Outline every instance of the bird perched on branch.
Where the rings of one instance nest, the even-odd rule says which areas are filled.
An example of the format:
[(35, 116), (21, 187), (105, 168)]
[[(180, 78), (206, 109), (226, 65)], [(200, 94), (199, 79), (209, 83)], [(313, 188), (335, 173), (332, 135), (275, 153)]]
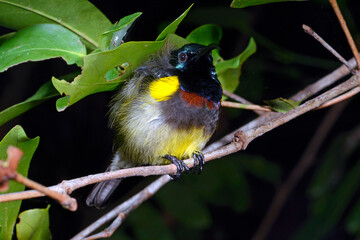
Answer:
[[(205, 46), (198, 44), (188, 44), (178, 49), (173, 49), (166, 47), (140, 67), (134, 71), (133, 77), (127, 81), (123, 87), (113, 98), (110, 113), (110, 125), (115, 133), (114, 145), (115, 149), (111, 165), (106, 169), (110, 171), (144, 165), (162, 165), (172, 163), (176, 164), (177, 170), (175, 177), (179, 177), (182, 172), (190, 170), (182, 160), (193, 157), (195, 161), (195, 166), (201, 171), (205, 161), (201, 151), (212, 135), (218, 122), (222, 92), (222, 88), (217, 76), (210, 51), (217, 47), (213, 45)], [(99, 183), (94, 188), (87, 199), (87, 205), (99, 208), (103, 206), (122, 179), (115, 179)]]

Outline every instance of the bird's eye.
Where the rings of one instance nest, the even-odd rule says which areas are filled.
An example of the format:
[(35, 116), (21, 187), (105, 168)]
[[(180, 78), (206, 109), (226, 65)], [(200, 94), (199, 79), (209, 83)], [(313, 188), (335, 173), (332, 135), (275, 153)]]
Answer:
[(182, 52), (183, 53), (180, 53), (178, 58), (181, 63), (182, 61), (182, 63), (186, 61), (188, 59), (188, 55), (186, 53)]

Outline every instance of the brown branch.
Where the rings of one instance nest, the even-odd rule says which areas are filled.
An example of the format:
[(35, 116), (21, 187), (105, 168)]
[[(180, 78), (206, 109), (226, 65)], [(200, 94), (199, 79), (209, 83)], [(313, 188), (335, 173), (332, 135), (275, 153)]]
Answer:
[(314, 110), (317, 110), (328, 107), (343, 101), (355, 95), (360, 92), (360, 87), (357, 87), (353, 89), (331, 100), (325, 103), (319, 107)]
[(303, 155), (300, 159), (298, 163), (291, 173), (288, 178), (281, 186), (276, 193), (270, 206), (257, 231), (252, 239), (255, 240), (260, 240), (265, 239), (269, 231), (276, 220), (279, 214), (282, 207), (286, 201), (289, 195), (304, 174), (311, 166), (319, 149), (330, 130), (331, 129), (343, 110), (346, 106), (348, 102), (343, 102), (340, 104), (338, 104), (331, 108), (323, 120), (319, 125), (319, 127), (308, 145)]
[(329, 0), (330, 4), (331, 4), (334, 11), (345, 34), (346, 37), (349, 45), (354, 56), (356, 61), (358, 70), (360, 70), (360, 57), (358, 53), (358, 50), (353, 39), (349, 30), (339, 7), (336, 0)]
[[(169, 165), (137, 167), (102, 173), (91, 175), (70, 180), (65, 180), (61, 183), (55, 186), (47, 187), (51, 190), (61, 193), (71, 194), (75, 190), (91, 184), (107, 180), (118, 178), (124, 178), (134, 176), (139, 176), (162, 175), (168, 174), (172, 175), (176, 174), (177, 168), (173, 163)], [(230, 144), (214, 151), (208, 153), (204, 155), (206, 161), (210, 161), (222, 157), (240, 150), (242, 146), (248, 143), (242, 144), (238, 141)], [(4, 202), (39, 197), (44, 196), (44, 194), (38, 191), (33, 190), (23, 191), (24, 192), (12, 193), (4, 194), (0, 195), (0, 202)], [(191, 168), (194, 164), (194, 159), (188, 159), (184, 162)]]
[(76, 211), (77, 209), (77, 203), (76, 199), (73, 198), (66, 194), (62, 194), (58, 192), (52, 190), (47, 187), (40, 184), (23, 176), (22, 175), (17, 173), (15, 178), (13, 179), (16, 181), (23, 184), (29, 188), (35, 189), (37, 191), (59, 202), (63, 207), (72, 211)]

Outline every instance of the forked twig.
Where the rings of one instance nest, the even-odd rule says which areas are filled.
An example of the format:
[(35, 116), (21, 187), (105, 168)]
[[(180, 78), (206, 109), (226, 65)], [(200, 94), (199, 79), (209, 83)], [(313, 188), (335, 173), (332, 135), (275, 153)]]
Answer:
[[(77, 203), (75, 199), (66, 194), (62, 194), (58, 192), (52, 190), (38, 183), (23, 176), (16, 171), (21, 158), (24, 153), (18, 148), (13, 146), (9, 146), (7, 150), (8, 158), (6, 162), (0, 162), (0, 185), (2, 186), (2, 190), (6, 190), (5, 186), (6, 187), (11, 179), (24, 185), (29, 188), (34, 189), (56, 200), (63, 206), (68, 209), (72, 211), (76, 211), (77, 207)], [(1, 196), (5, 196), (8, 194), (3, 194)]]

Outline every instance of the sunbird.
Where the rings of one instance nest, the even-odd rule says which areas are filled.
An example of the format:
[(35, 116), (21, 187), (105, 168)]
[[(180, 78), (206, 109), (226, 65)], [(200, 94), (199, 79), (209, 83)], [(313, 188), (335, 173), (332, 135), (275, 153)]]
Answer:
[[(178, 49), (166, 45), (161, 50), (133, 72), (133, 75), (115, 95), (112, 99), (109, 118), (110, 127), (114, 130), (114, 152), (111, 164), (106, 171), (112, 171), (120, 169), (146, 165), (163, 165), (171, 163), (176, 164), (177, 172), (174, 177), (179, 177), (183, 171), (189, 171), (188, 167), (182, 160), (193, 157), (196, 168), (201, 171), (205, 163), (203, 155), (201, 151), (216, 129), (219, 117), (222, 94), (222, 88), (216, 73), (211, 52), (218, 46), (213, 45), (205, 46), (200, 44), (190, 43)], [(86, 202), (88, 206), (102, 207), (119, 184), (122, 179), (114, 179), (98, 183), (89, 195)]]

